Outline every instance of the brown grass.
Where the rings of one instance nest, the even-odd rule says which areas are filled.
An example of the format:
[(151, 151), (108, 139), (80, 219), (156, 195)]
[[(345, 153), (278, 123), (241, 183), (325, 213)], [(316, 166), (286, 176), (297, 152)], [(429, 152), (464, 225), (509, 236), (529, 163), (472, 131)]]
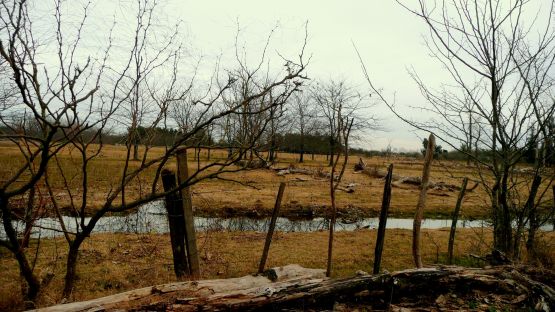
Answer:
[[(215, 179), (203, 181), (193, 187), (194, 206), (198, 214), (211, 214), (242, 213), (249, 211), (267, 215), (272, 207), (279, 183), (283, 181), (288, 182), (283, 201), (283, 211), (293, 210), (299, 207), (307, 207), (322, 211), (329, 207), (329, 193), (327, 180), (303, 175), (287, 175), (281, 178), (272, 170), (258, 169), (223, 175), (225, 177), (253, 185), (256, 189), (237, 183)], [(87, 209), (93, 211), (102, 205), (109, 190), (116, 186), (122, 173), (126, 151), (124, 146), (104, 146), (100, 155), (89, 164), (89, 191)], [(337, 199), (339, 210), (350, 211), (352, 207), (359, 209), (367, 216), (377, 216), (381, 202), (381, 196), (383, 189), (383, 180), (354, 173), (353, 166), (358, 160), (358, 156), (352, 156), (343, 180), (343, 184), (356, 183), (355, 193), (338, 192)], [(61, 152), (58, 158), (70, 187), (71, 194), (66, 190), (59, 170), (53, 161), (50, 165), (50, 174), (56, 197), (62, 207), (70, 207), (70, 198), (79, 203), (82, 198), (81, 187), (82, 172), (75, 150), (68, 148)], [(474, 173), (461, 162), (449, 161), (435, 161), (432, 171), (432, 180), (459, 185), (463, 176), (476, 177)], [(390, 213), (394, 216), (412, 216), (418, 195), (418, 187), (408, 186), (393, 189)], [(372, 157), (364, 159), (368, 166), (384, 168), (391, 162), (395, 164), (394, 173), (405, 176), (420, 176), (422, 168), (422, 161), (413, 159)], [(429, 197), (425, 217), (442, 217), (450, 215), (456, 201), (457, 192), (431, 191)], [(5, 142), (0, 142), (0, 182), (7, 180), (23, 161), (16, 147)], [(467, 194), (462, 211), (462, 218), (484, 218), (489, 216), (484, 192), (479, 187), (476, 191)], [(307, 154), (305, 163), (301, 164), (296, 163), (298, 155), (279, 152), (277, 167), (285, 167), (289, 165), (329, 171), (325, 155), (316, 155), (314, 160)], [(148, 169), (128, 187), (126, 195), (130, 200), (145, 195), (149, 189), (155, 169)], [(225, 150), (211, 150), (211, 160), (225, 158)], [(149, 158), (163, 154), (163, 148), (155, 147), (150, 151)], [(197, 163), (189, 153), (190, 172), (196, 170)], [(201, 155), (201, 166), (207, 163), (207, 150), (202, 150)], [(175, 161), (171, 160), (167, 166), (171, 169), (175, 169)], [(138, 168), (139, 162), (130, 162), (131, 168)], [(44, 185), (41, 192), (46, 195)]]
[[(98, 234), (86, 240), (82, 247), (78, 267), (78, 276), (73, 300), (83, 300), (144, 286), (175, 281), (168, 235)], [(293, 210), (297, 207), (310, 207), (324, 212), (329, 205), (328, 182), (324, 179), (300, 175), (279, 176), (272, 170), (259, 169), (223, 175), (227, 178), (254, 185), (257, 189), (237, 183), (215, 179), (203, 181), (192, 188), (196, 214), (219, 214), (223, 212), (268, 214), (273, 206), (279, 182), (288, 181), (283, 200), (283, 211)], [(265, 234), (250, 232), (208, 232), (199, 234), (198, 241), (202, 255), (202, 278), (222, 278), (240, 276), (254, 272), (257, 268)], [(297, 263), (307, 267), (324, 268), (327, 243), (327, 232), (309, 233), (276, 233), (267, 263), (268, 267)], [(376, 231), (371, 229), (352, 232), (337, 232), (334, 247), (334, 276), (352, 275), (358, 270), (371, 271)], [(50, 305), (60, 301), (68, 245), (62, 238), (34, 241), (27, 251), (29, 258), (33, 260), (38, 247), (35, 271), (42, 278), (53, 272), (54, 278), (44, 290), (39, 301), (40, 306)], [(89, 169), (90, 185), (87, 210), (92, 211), (102, 205), (108, 191), (118, 183), (117, 175), (122, 173), (126, 149), (120, 146), (105, 146), (99, 157), (91, 162)], [(384, 181), (355, 173), (351, 170), (358, 157), (352, 156), (343, 180), (343, 184), (356, 183), (356, 191), (352, 193), (338, 192), (337, 200), (340, 211), (352, 212), (355, 207), (367, 215), (376, 216), (380, 207)], [(0, 248), (0, 310), (21, 307), (21, 281), (15, 260), (9, 252)], [(382, 266), (389, 271), (412, 267), (411, 250), (411, 232), (406, 230), (388, 230)], [(460, 229), (454, 254), (459, 264), (478, 265), (476, 261), (468, 257), (469, 253), (480, 254), (489, 250), (491, 242), (490, 230)], [(445, 259), (448, 230), (424, 230), (423, 235), (423, 260), (425, 264), (441, 262)], [(458, 185), (463, 176), (475, 177), (475, 173), (460, 162), (442, 161), (434, 163), (431, 180)], [(68, 148), (61, 152), (58, 159), (64, 171), (74, 201), (80, 201), (81, 172), (75, 151)], [(392, 189), (391, 216), (413, 216), (419, 189), (413, 186)], [(395, 165), (394, 173), (405, 176), (420, 176), (422, 168), (422, 160), (372, 157), (364, 159), (368, 166), (384, 168), (391, 162)], [(458, 192), (432, 191), (429, 196), (425, 216), (449, 216), (454, 206)], [(16, 147), (0, 141), (0, 182), (7, 180), (23, 161)], [(480, 188), (466, 195), (461, 218), (483, 218), (489, 215), (485, 193)], [(317, 155), (313, 161), (308, 154), (304, 164), (296, 163), (297, 155), (280, 152), (277, 167), (296, 166), (329, 171), (325, 155)], [(62, 205), (69, 206), (70, 198), (55, 162), (49, 168), (56, 197)], [(129, 186), (128, 197), (136, 198), (144, 194), (151, 182), (155, 170), (149, 169)], [(553, 243), (545, 245), (545, 259), (553, 259), (555, 255)], [(212, 160), (225, 157), (225, 150), (212, 150)], [(197, 164), (189, 154), (189, 171), (196, 170)], [(202, 150), (200, 165), (207, 164), (207, 150)], [(163, 148), (153, 148), (150, 157), (163, 154)], [(168, 164), (169, 169), (175, 169), (175, 160)], [(133, 168), (139, 167), (139, 162), (130, 162)], [(45, 195), (44, 185), (39, 184), (41, 191)], [(548, 237), (554, 239), (551, 232)]]
[[(145, 286), (175, 281), (168, 235), (98, 234), (85, 241), (81, 251), (77, 269), (78, 275), (73, 300), (84, 300)], [(242, 276), (256, 271), (266, 234), (251, 232), (203, 232), (198, 234), (198, 243), (201, 256), (202, 278), (222, 278)], [(267, 267), (271, 267), (294, 263), (313, 268), (324, 268), (327, 248), (327, 231), (308, 233), (276, 233), (270, 251)], [(333, 276), (350, 276), (358, 270), (372, 271), (376, 230), (361, 230), (352, 232), (337, 232), (334, 253), (334, 263)], [(67, 249), (65, 242), (61, 239), (43, 239), (38, 247), (36, 240), (27, 251), (32, 259), (37, 247), (40, 251), (36, 264), (36, 271), (41, 278), (52, 272), (55, 277), (43, 291), (38, 302), (41, 307), (59, 302), (63, 284), (64, 266)], [(393, 271), (413, 267), (411, 255), (411, 232), (407, 230), (387, 230), (381, 270)], [(20, 285), (21, 281), (15, 261), (9, 253), (0, 248), (0, 286), (0, 311), (21, 306)], [(460, 229), (455, 246), (456, 263), (473, 266), (482, 265), (479, 261), (471, 259), (468, 254), (483, 254), (489, 250), (491, 242), (491, 232), (487, 229)], [(445, 262), (449, 229), (423, 230), (423, 260), (426, 265)], [(554, 233), (546, 233), (543, 239), (546, 257), (555, 258)]]

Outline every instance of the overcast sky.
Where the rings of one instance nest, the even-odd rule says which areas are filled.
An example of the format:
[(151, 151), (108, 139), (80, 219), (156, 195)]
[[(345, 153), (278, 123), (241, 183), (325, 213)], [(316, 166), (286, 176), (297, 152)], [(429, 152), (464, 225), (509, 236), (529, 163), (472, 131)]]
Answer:
[[(159, 2), (157, 23), (170, 29), (180, 20), (180, 36), (187, 48), (192, 63), (201, 56), (203, 61), (201, 72), (210, 73), (217, 58), (221, 58), (222, 68), (235, 66), (235, 39), (239, 28), (239, 45), (244, 47), (250, 60), (255, 61), (259, 59), (269, 34), (274, 30), (268, 55), (274, 61), (283, 63), (277, 54), (278, 51), (286, 57), (296, 57), (303, 44), (305, 32), (304, 26), (308, 21), (308, 41), (305, 54), (311, 58), (307, 74), (313, 80), (343, 79), (363, 92), (369, 92), (369, 88), (364, 79), (359, 60), (353, 47), (353, 42), (357, 46), (374, 84), (391, 100), (394, 96), (397, 109), (413, 118), (422, 120), (426, 118), (421, 111), (408, 108), (423, 105), (424, 100), (415, 83), (408, 74), (408, 69), (413, 68), (428, 85), (435, 86), (449, 81), (449, 77), (437, 61), (431, 57), (424, 43), (424, 37), (428, 36), (426, 24), (393, 0), (360, 0), (338, 1), (308, 0), (298, 1), (290, 0), (272, 1), (250, 0), (222, 1), (165, 0)], [(419, 150), (425, 133), (415, 131), (394, 116), (384, 104), (377, 104), (371, 112), (381, 118), (384, 131), (365, 133), (366, 141), (359, 143), (362, 147), (373, 149), (383, 149), (389, 144), (399, 150)], [(122, 35), (126, 30), (132, 30), (133, 16), (129, 9), (134, 0), (100, 0), (91, 2), (91, 26), (87, 31), (99, 40), (98, 49), (102, 47), (102, 37), (106, 37), (109, 28), (114, 19), (118, 24), (119, 40), (130, 39), (132, 35)], [(66, 15), (77, 14), (79, 6), (69, 2)], [(48, 35), (49, 29), (46, 25), (42, 30)], [(416, 0), (408, 0), (404, 2), (416, 4)], [(51, 12), (45, 9), (44, 14), (51, 16)]]
[[(363, 1), (253, 1), (176, 1), (163, 5), (169, 19), (179, 18), (183, 20), (192, 48), (205, 55), (232, 54), (238, 23), (241, 30), (241, 40), (252, 47), (253, 59), (261, 49), (269, 32), (278, 25), (272, 40), (272, 47), (288, 55), (293, 55), (303, 43), (304, 25), (308, 20), (308, 40), (307, 51), (312, 57), (308, 70), (309, 77), (316, 79), (344, 78), (363, 92), (368, 92), (369, 88), (363, 77), (358, 58), (352, 44), (353, 41), (358, 48), (374, 83), (383, 89), (386, 95), (392, 98), (395, 93), (397, 105), (401, 107), (415, 104), (422, 101), (419, 91), (407, 72), (407, 68), (414, 67), (428, 82), (437, 83), (444, 77), (438, 64), (430, 58), (422, 36), (426, 34), (426, 27), (422, 22), (394, 1)], [(385, 131), (368, 133), (362, 145), (367, 148), (381, 149), (390, 144), (395, 148), (415, 150), (420, 148), (422, 133), (416, 133), (391, 114), (385, 105), (377, 104), (372, 111), (381, 118)]]

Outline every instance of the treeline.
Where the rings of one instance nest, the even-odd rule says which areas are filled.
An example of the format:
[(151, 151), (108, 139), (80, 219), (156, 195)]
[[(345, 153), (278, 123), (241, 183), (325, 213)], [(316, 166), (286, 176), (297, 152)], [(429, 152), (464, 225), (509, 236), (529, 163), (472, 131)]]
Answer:
[(552, 118), (547, 121), (543, 131), (540, 131), (539, 135), (534, 136), (535, 131), (532, 129), (527, 139), (526, 148), (523, 153), (523, 157), (526, 162), (532, 164), (539, 163), (549, 167), (555, 166), (555, 118)]

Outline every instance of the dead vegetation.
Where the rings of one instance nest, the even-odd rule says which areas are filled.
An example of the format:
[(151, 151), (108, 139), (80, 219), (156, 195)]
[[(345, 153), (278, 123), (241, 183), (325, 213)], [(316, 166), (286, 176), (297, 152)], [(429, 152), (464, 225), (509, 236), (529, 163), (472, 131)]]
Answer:
[[(380, 169), (376, 166), (369, 168), (361, 158), (359, 158), (359, 162), (354, 165), (355, 172), (360, 172), (374, 178), (378, 178), (382, 179), (386, 177), (388, 171)], [(417, 187), (422, 184), (422, 178), (419, 176), (402, 176), (397, 174), (393, 174), (392, 179), (393, 180), (392, 185), (396, 187), (403, 188), (403, 184)], [(439, 191), (450, 192), (460, 191), (460, 186), (452, 184), (447, 183), (443, 181), (429, 181), (427, 186), (429, 190), (435, 191)], [(475, 181), (473, 186), (465, 190), (465, 192), (472, 192), (478, 187), (480, 183)], [(447, 193), (443, 196), (449, 196)]]
[[(149, 234), (95, 234), (83, 246), (77, 268), (76, 289), (69, 301), (82, 301), (109, 295), (133, 289), (176, 281), (173, 269), (169, 235)], [(201, 264), (201, 279), (235, 278), (256, 272), (266, 233), (245, 232), (209, 231), (198, 233), (197, 239)], [(275, 267), (295, 263), (311, 268), (326, 268), (325, 256), (327, 248), (327, 233), (323, 231), (308, 233), (275, 232), (266, 267)], [(373, 254), (376, 237), (376, 230), (361, 230), (352, 232), (339, 232), (335, 233), (334, 258), (334, 271), (332, 277), (341, 278), (355, 275), (357, 271), (371, 272), (373, 265)], [(68, 251), (62, 238), (54, 239), (42, 239), (39, 245), (33, 240), (27, 253), (33, 255), (38, 247), (40, 251), (36, 263), (37, 274), (44, 280), (50, 276), (50, 281), (39, 298), (38, 307), (44, 307), (59, 303), (61, 299), (60, 295), (63, 284), (64, 267), (63, 262)], [(484, 266), (486, 262), (469, 256), (473, 254), (482, 256), (490, 252), (491, 242), (491, 229), (470, 229), (460, 228), (454, 249), (454, 264), (475, 267)], [(411, 245), (412, 233), (408, 230), (387, 230), (381, 268), (390, 272), (412, 268)], [(19, 310), (22, 305), (19, 273), (12, 257), (8, 253), (0, 251), (0, 267), (4, 271), (0, 276), (0, 310)], [(446, 263), (449, 229), (423, 230), (422, 243), (423, 262), (427, 264)], [(554, 232), (543, 234), (541, 251), (544, 259), (555, 259)], [(487, 304), (484, 300), (491, 302), (486, 292), (482, 292), (473, 298), (477, 306)], [(549, 265), (549, 261), (544, 261), (545, 265)]]
[[(279, 153), (271, 168), (278, 168), (289, 171), (282, 176), (277, 175), (275, 170), (261, 168), (230, 174), (223, 174), (221, 178), (203, 181), (192, 187), (193, 202), (195, 214), (206, 216), (229, 216), (233, 215), (254, 216), (270, 216), (274, 201), (275, 191), (281, 182), (287, 182), (288, 186), (284, 196), (282, 215), (293, 217), (299, 212), (301, 216), (306, 216), (308, 211), (313, 215), (322, 215), (329, 208), (328, 187), (329, 171), (325, 155), (315, 155), (314, 160), (307, 158), (301, 166), (296, 163), (297, 154)], [(344, 191), (337, 193), (337, 207), (339, 213), (348, 213), (354, 209), (361, 212), (368, 217), (376, 217), (379, 212), (383, 181), (356, 173), (352, 169), (358, 161), (358, 157), (351, 157), (340, 188)], [(102, 205), (108, 191), (116, 186), (112, 180), (112, 173), (121, 171), (124, 165), (125, 147), (107, 145), (97, 159), (90, 161), (88, 174), (91, 183), (87, 198), (86, 214), (90, 215)], [(404, 183), (399, 187), (394, 188), (390, 216), (402, 217), (412, 216), (418, 193), (418, 187)], [(368, 168), (384, 168), (391, 163), (395, 164), (396, 174), (409, 177), (419, 176), (423, 162), (414, 159), (373, 157), (362, 159)], [(467, 168), (460, 162), (448, 161), (432, 167), (432, 181), (443, 181), (447, 184), (458, 185), (460, 176), (474, 177), (471, 168)], [(456, 201), (456, 193), (447, 191), (432, 191), (424, 217), (448, 217)], [(67, 181), (75, 202), (81, 199), (79, 192), (81, 172), (73, 163), (77, 155), (76, 151), (68, 148), (58, 154), (59, 160), (66, 170)], [(7, 179), (22, 160), (17, 153), (17, 147), (6, 142), (0, 142), (2, 150), (0, 157), (0, 180)], [(486, 218), (490, 214), (482, 207), (485, 195), (479, 186), (467, 196), (462, 212), (463, 218)], [(55, 196), (65, 214), (72, 215), (76, 214), (70, 207), (70, 197), (62, 177), (53, 165), (50, 177)], [(144, 195), (155, 173), (153, 170), (147, 170), (129, 185), (129, 191), (126, 196), (134, 199)], [(192, 172), (208, 163), (208, 150), (201, 150), (199, 160), (189, 157), (189, 167)], [(211, 162), (227, 158), (227, 151), (223, 149), (211, 149)], [(163, 147), (153, 147), (150, 151), (151, 158), (163, 154)], [(166, 166), (171, 170), (176, 170), (175, 160), (170, 160)], [(42, 198), (47, 205), (49, 196), (44, 189)], [(140, 162), (129, 162), (130, 167), (140, 167)], [(46, 215), (53, 209), (43, 209)], [(22, 204), (26, 200), (21, 198)]]

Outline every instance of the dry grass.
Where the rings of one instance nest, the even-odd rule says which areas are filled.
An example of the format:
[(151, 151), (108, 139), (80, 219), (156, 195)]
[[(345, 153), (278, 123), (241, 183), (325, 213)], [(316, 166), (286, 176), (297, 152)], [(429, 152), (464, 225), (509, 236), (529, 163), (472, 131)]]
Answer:
[[(222, 176), (253, 185), (258, 189), (231, 182), (215, 179), (203, 181), (193, 187), (194, 204), (197, 214), (234, 214), (254, 211), (259, 214), (268, 214), (273, 205), (279, 183), (283, 181), (288, 182), (283, 202), (283, 211), (294, 210), (302, 207), (325, 211), (329, 204), (328, 180), (298, 174), (279, 177), (274, 171), (265, 169), (250, 170)], [(101, 206), (110, 190), (117, 185), (123, 168), (126, 150), (124, 146), (105, 146), (99, 156), (89, 164), (89, 194), (87, 198), (87, 209), (91, 211)], [(338, 192), (337, 201), (340, 210), (360, 209), (367, 216), (378, 216), (383, 188), (383, 180), (372, 178), (362, 174), (355, 174), (352, 168), (358, 157), (352, 156), (343, 180), (345, 184), (353, 183), (357, 184), (355, 193)], [(50, 175), (57, 199), (62, 206), (69, 207), (71, 198), (78, 204), (82, 198), (81, 187), (82, 171), (79, 164), (76, 151), (68, 148), (62, 151), (58, 158), (71, 191), (71, 196), (66, 190), (59, 170), (53, 161), (50, 165)], [(432, 180), (459, 185), (463, 176), (475, 177), (474, 173), (461, 162), (441, 161), (434, 164), (432, 171)], [(414, 185), (401, 188), (394, 188), (392, 193), (391, 212), (392, 216), (412, 216), (418, 195), (418, 189)], [(377, 157), (363, 158), (368, 165), (384, 168), (391, 162), (395, 164), (395, 173), (405, 176), (420, 176), (422, 168), (421, 160), (396, 158), (388, 159)], [(425, 216), (430, 217), (449, 216), (455, 204), (457, 192), (430, 192)], [(8, 179), (23, 161), (16, 147), (5, 142), (0, 142), (0, 181)], [(476, 191), (467, 194), (462, 212), (463, 218), (484, 218), (489, 216), (484, 193), (479, 187)], [(329, 171), (325, 155), (316, 155), (314, 161), (308, 154), (305, 163), (301, 164), (296, 163), (298, 155), (280, 152), (277, 167), (285, 167), (289, 165)], [(149, 189), (155, 169), (149, 169), (129, 185), (126, 195), (131, 199), (143, 196)], [(227, 152), (223, 150), (211, 150), (211, 160), (223, 159)], [(150, 151), (149, 158), (163, 154), (163, 148), (155, 147)], [(190, 172), (196, 170), (198, 163), (189, 155)], [(207, 150), (202, 150), (200, 166), (207, 164)], [(131, 168), (137, 168), (140, 162), (130, 162)], [(175, 168), (175, 160), (168, 163), (169, 168)]]
[[(168, 235), (98, 234), (85, 241), (81, 251), (77, 269), (78, 273), (73, 300), (84, 300), (145, 286), (175, 281)], [(222, 278), (242, 276), (256, 271), (264, 240), (266, 234), (251, 232), (204, 232), (198, 234), (198, 243), (201, 256), (202, 278)], [(308, 233), (276, 233), (271, 247), (267, 266), (271, 267), (294, 263), (313, 268), (324, 268), (327, 248), (327, 231)], [(360, 231), (336, 233), (333, 276), (349, 276), (360, 270), (372, 272), (374, 248), (376, 230), (360, 230)], [(42, 278), (49, 272), (54, 274), (54, 278), (44, 290), (38, 302), (41, 307), (59, 302), (63, 284), (64, 266), (67, 247), (63, 239), (43, 239), (40, 243), (39, 257), (36, 263), (36, 271)], [(411, 255), (411, 232), (407, 230), (387, 230), (382, 269), (390, 271), (413, 267)], [(491, 242), (491, 232), (487, 229), (460, 229), (455, 247), (456, 262), (463, 265), (477, 266), (482, 264), (471, 258), (467, 254), (483, 254), (489, 250)], [(21, 300), (19, 291), (21, 282), (15, 261), (6, 251), (0, 250), (0, 270), (0, 311), (20, 306)], [(428, 265), (445, 261), (449, 229), (423, 230), (423, 262)], [(555, 258), (554, 233), (546, 233), (543, 239), (546, 257)], [(36, 240), (27, 252), (32, 259), (37, 246)]]
[[(87, 239), (82, 247), (78, 267), (78, 276), (73, 300), (83, 300), (144, 286), (175, 281), (168, 235), (100, 234)], [(295, 175), (278, 176), (273, 170), (260, 169), (224, 175), (238, 181), (255, 185), (256, 189), (232, 182), (215, 179), (203, 181), (193, 187), (193, 201), (197, 214), (212, 214), (253, 212), (266, 215), (273, 206), (279, 182), (288, 181), (283, 202), (283, 210), (294, 210), (298, 207), (312, 207), (324, 212), (329, 205), (328, 181), (309, 176)], [(202, 255), (202, 278), (224, 278), (244, 275), (256, 271), (265, 234), (250, 232), (199, 232), (198, 242)], [(276, 233), (267, 265), (274, 266), (297, 263), (307, 267), (324, 268), (327, 245), (327, 232), (309, 233)], [(357, 270), (371, 271), (376, 232), (371, 229), (352, 232), (337, 232), (334, 253), (334, 276), (353, 275)], [(60, 301), (68, 245), (60, 238), (34, 241), (27, 251), (30, 259), (34, 259), (35, 251), (39, 248), (35, 271), (42, 278), (53, 272), (54, 277), (39, 298), (39, 306), (51, 305)], [(106, 146), (98, 158), (92, 161), (89, 168), (90, 186), (87, 209), (95, 210), (103, 203), (107, 193), (118, 181), (115, 177), (122, 172), (126, 150), (120, 146)], [(337, 200), (340, 210), (350, 212), (356, 207), (367, 215), (377, 216), (383, 190), (383, 180), (354, 173), (352, 169), (359, 157), (351, 157), (343, 180), (345, 184), (353, 183), (357, 184), (355, 193), (338, 192)], [(15, 260), (8, 251), (0, 248), (0, 310), (21, 307), (21, 281)], [(411, 250), (411, 232), (406, 230), (388, 230), (382, 266), (389, 271), (412, 267)], [(460, 229), (454, 254), (461, 265), (478, 265), (468, 257), (469, 253), (479, 254), (489, 250), (491, 242), (490, 230)], [(423, 235), (423, 261), (428, 264), (444, 261), (448, 230), (424, 230)], [(461, 162), (444, 161), (433, 164), (432, 180), (458, 185), (463, 176), (475, 177), (474, 173)], [(59, 160), (75, 201), (80, 201), (80, 181), (82, 172), (74, 150), (66, 149), (60, 153)], [(413, 216), (418, 194), (418, 187), (393, 188), (391, 207), (391, 216)], [(367, 165), (384, 168), (393, 161), (396, 173), (405, 176), (421, 175), (422, 165), (420, 160), (391, 158), (364, 158)], [(442, 192), (432, 191), (428, 199), (427, 216), (449, 216), (454, 206), (458, 192)], [(15, 146), (0, 142), (0, 182), (9, 178), (23, 161)], [(482, 190), (478, 189), (466, 196), (462, 212), (463, 218), (484, 218), (489, 214), (485, 201), (486, 197)], [(297, 155), (280, 153), (277, 167), (298, 166), (329, 171), (325, 155), (316, 155), (314, 161), (308, 154), (302, 166), (296, 163)], [(69, 197), (58, 169), (52, 162), (50, 170), (56, 197), (62, 204), (69, 205)], [(128, 196), (136, 198), (142, 195), (151, 182), (154, 170), (147, 170), (129, 186)], [(545, 244), (545, 259), (555, 259), (553, 243)], [(212, 160), (225, 157), (225, 150), (212, 150)], [(163, 154), (163, 148), (152, 148), (151, 157)], [(189, 155), (189, 171), (196, 170), (197, 164)], [(203, 150), (200, 165), (207, 164), (207, 151)], [(167, 167), (176, 168), (173, 159)], [(131, 162), (135, 169), (140, 163)], [(548, 233), (552, 241), (555, 235)]]

